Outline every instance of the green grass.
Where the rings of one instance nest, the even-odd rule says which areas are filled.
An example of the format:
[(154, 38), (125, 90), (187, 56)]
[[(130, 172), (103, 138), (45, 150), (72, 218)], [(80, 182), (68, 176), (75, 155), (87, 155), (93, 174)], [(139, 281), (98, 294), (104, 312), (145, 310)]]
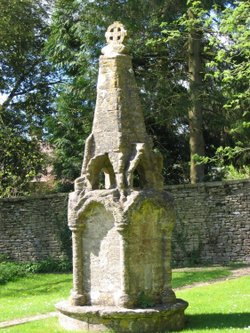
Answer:
[[(190, 305), (187, 310), (188, 328), (182, 332), (202, 332), (206, 331), (215, 332), (215, 331), (224, 332), (246, 332), (244, 328), (250, 326), (250, 314), (245, 314), (250, 311), (249, 297), (249, 292), (246, 288), (247, 282), (250, 286), (250, 277), (221, 282), (212, 285), (177, 291), (177, 296), (188, 301)], [(0, 321), (10, 320), (27, 316), (55, 311), (55, 303), (69, 297), (70, 290), (72, 287), (72, 274), (32, 274), (26, 277), (21, 277), (15, 281), (9, 282), (4, 285), (0, 286)], [(197, 282), (204, 282), (223, 277), (227, 277), (231, 274), (231, 270), (239, 267), (203, 267), (201, 268), (193, 268), (177, 269), (173, 270), (173, 287), (177, 288)], [(10, 333), (18, 332), (22, 333), (31, 332), (37, 333), (41, 332), (46, 333), (62, 333), (67, 332), (59, 327), (57, 318), (50, 318), (45, 320), (37, 321), (4, 329), (0, 329), (0, 333)], [(249, 323), (247, 324), (248, 317), (249, 315)]]
[[(189, 306), (186, 312), (187, 324), (186, 328), (181, 332), (186, 333), (211, 333), (215, 332), (222, 333), (243, 333), (250, 332), (250, 276), (219, 282), (209, 285), (191, 288), (177, 291), (177, 297), (185, 299), (189, 302)], [(1, 333), (63, 333), (70, 332), (59, 327), (57, 318), (52, 318), (38, 321), (0, 330)]]
[(25, 317), (27, 316), (55, 311), (55, 303), (61, 300), (68, 298), (70, 290), (72, 287), (72, 274), (33, 274), (28, 277), (20, 278), (18, 280), (10, 282), (4, 285), (0, 286), (0, 321), (2, 321)]
[(229, 276), (232, 274), (230, 268), (224, 267), (219, 267), (221, 266), (217, 267), (211, 267), (193, 268), (177, 269), (173, 270), (172, 277), (172, 286), (173, 288), (177, 288), (182, 287), (186, 285), (190, 285), (194, 283), (201, 282), (205, 282), (216, 279), (220, 278), (224, 278)]
[(207, 286), (197, 287), (191, 289), (181, 290), (177, 292), (177, 297), (185, 299), (189, 302), (189, 306), (186, 311), (187, 317), (187, 328), (181, 332), (193, 332), (197, 333), (208, 332), (230, 333), (237, 332), (250, 332), (250, 276), (246, 276), (240, 278), (216, 283)]
[[(48, 319), (36, 321), (29, 323), (24, 324), (11, 327), (4, 329), (0, 329), (0, 333), (76, 333), (76, 331), (71, 331), (62, 329), (59, 324), (58, 319), (58, 318), (53, 317)], [(80, 332), (83, 333), (85, 332)]]
[[(3, 321), (53, 311), (55, 310), (54, 304), (59, 301), (69, 297), (70, 290), (72, 287), (72, 274), (31, 274), (30, 276), (17, 279), (16, 281), (12, 281), (0, 286), (0, 321)], [(208, 281), (215, 278), (227, 276), (231, 273), (228, 269), (220, 267), (214, 268), (208, 268), (178, 269), (173, 271), (173, 286), (174, 288), (201, 281)]]

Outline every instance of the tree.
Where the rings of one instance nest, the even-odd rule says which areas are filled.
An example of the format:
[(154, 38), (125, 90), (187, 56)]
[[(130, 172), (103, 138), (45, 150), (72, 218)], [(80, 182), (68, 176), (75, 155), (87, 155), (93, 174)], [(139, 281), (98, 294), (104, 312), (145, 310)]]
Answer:
[[(200, 182), (204, 180), (204, 164), (197, 162), (197, 155), (201, 158), (206, 154), (209, 154), (211, 138), (206, 135), (210, 132), (211, 114), (211, 108), (214, 112), (214, 106), (217, 99), (212, 100), (208, 98), (215, 87), (211, 87), (211, 82), (206, 82), (206, 70), (205, 65), (210, 57), (207, 46), (212, 33), (214, 35), (213, 23), (211, 19), (211, 13), (214, 6), (220, 11), (224, 10), (224, 6), (229, 4), (229, 1), (214, 1), (188, 0), (186, 9), (183, 15), (173, 22), (166, 22), (161, 25), (164, 27), (163, 33), (167, 36), (164, 39), (167, 44), (173, 47), (177, 42), (182, 41), (179, 45), (183, 55), (182, 59), (183, 65), (182, 79), (188, 88), (187, 91), (189, 95), (189, 105), (187, 105), (189, 124), (188, 130), (189, 134), (190, 164), (190, 179), (191, 183)], [(218, 110), (223, 106), (218, 97), (217, 104)], [(216, 132), (212, 130), (214, 138)], [(204, 137), (209, 141), (205, 143)], [(206, 126), (203, 120), (206, 119)]]
[(208, 64), (208, 71), (207, 75), (220, 90), (223, 103), (222, 111), (224, 115), (224, 126), (227, 137), (217, 149), (215, 156), (206, 161), (214, 164), (222, 169), (224, 174), (235, 170), (248, 170), (244, 177), (249, 176), (249, 169), (246, 168), (250, 161), (250, 149), (249, 145), (250, 137), (250, 111), (250, 92), (249, 88), (250, 74), (250, 67), (249, 63), (250, 51), (250, 21), (249, 17), (250, 3), (243, 1), (235, 1), (222, 12), (214, 11), (217, 18), (216, 26), (217, 34), (210, 41), (210, 47), (213, 52), (213, 58)]
[(91, 130), (92, 114), (93, 103), (87, 104), (88, 102), (81, 99), (81, 95), (70, 94), (67, 90), (61, 90), (56, 102), (56, 111), (52, 116), (48, 118), (47, 123), (49, 133), (48, 138), (54, 148), (54, 153), (56, 157), (54, 160), (54, 170), (62, 190), (69, 190), (71, 187), (70, 182), (79, 176), (79, 171), (81, 170), (81, 166), (83, 154), (83, 140), (87, 137)]
[[(149, 39), (152, 35), (161, 36), (160, 22), (164, 18), (170, 19), (181, 11), (181, 4), (177, 5), (175, 1), (123, 1), (70, 2), (63, 0), (59, 0), (56, 4), (51, 27), (52, 31), (48, 44), (48, 52), (50, 59), (62, 72), (67, 79), (63, 89), (63, 97), (61, 94), (60, 103), (65, 99), (70, 100), (69, 95), (78, 102), (68, 108), (68, 118), (77, 113), (82, 116), (77, 118), (79, 122), (83, 120), (90, 124), (95, 100), (95, 87), (97, 76), (98, 59), (101, 49), (105, 43), (105, 32), (109, 24), (116, 20), (121, 20), (129, 32), (131, 37), (127, 43), (133, 56), (133, 63), (144, 109), (147, 127), (155, 142), (156, 147), (163, 152), (165, 158), (165, 176), (169, 183), (180, 182), (185, 178), (186, 168), (183, 161), (188, 159), (186, 151), (186, 137), (179, 132), (179, 124), (183, 122), (182, 118), (185, 113), (183, 102), (186, 97), (186, 91), (178, 81), (177, 73), (180, 69), (180, 63), (174, 59), (176, 50), (167, 48), (162, 44), (161, 46), (148, 43)], [(73, 150), (69, 151), (63, 145), (58, 153), (63, 159), (57, 158), (62, 170), (65, 166), (64, 159), (79, 155), (79, 151)], [(78, 129), (82, 126), (77, 125), (75, 120), (68, 123), (74, 124), (78, 139), (74, 140), (80, 143), (80, 138)], [(57, 131), (51, 137), (53, 142), (62, 142)], [(87, 134), (85, 129), (82, 133), (82, 145)], [(60, 108), (61, 116), (64, 108)], [(70, 175), (70, 169), (65, 173)]]
[[(51, 137), (58, 147), (58, 168), (70, 179), (76, 178), (70, 172), (70, 165), (64, 161), (74, 159), (74, 165), (81, 165), (79, 147), (87, 136), (94, 106), (98, 58), (101, 48), (105, 44), (104, 35), (107, 26), (115, 20), (121, 20), (130, 33), (129, 47), (133, 57), (133, 64), (145, 113), (146, 123), (149, 132), (153, 137), (156, 148), (162, 152), (165, 158), (164, 171), (165, 180), (169, 183), (183, 182), (189, 179), (193, 182), (202, 181), (205, 168), (206, 176), (213, 177), (211, 166), (197, 164), (197, 156), (212, 157), (220, 145), (229, 142), (233, 144), (234, 139), (227, 131), (224, 125), (228, 122), (227, 113), (222, 110), (228, 98), (221, 89), (221, 85), (211, 76), (210, 69), (207, 65), (219, 49), (210, 43), (218, 32), (215, 22), (227, 6), (233, 6), (232, 1), (214, 0), (209, 1), (189, 0), (187, 2), (163, 1), (95, 1), (70, 2), (65, 0), (57, 0), (51, 28), (52, 32), (47, 47), (50, 59), (60, 70), (66, 79), (59, 102), (59, 113), (53, 118), (67, 117), (65, 124), (63, 138), (59, 138), (59, 131), (54, 131)], [(73, 146), (71, 150), (67, 148), (74, 127), (77, 145)], [(191, 164), (191, 176), (187, 173), (189, 161)], [(190, 140), (190, 156), (188, 150), (188, 140)], [(70, 98), (75, 99), (75, 103), (70, 102)], [(214, 10), (218, 13), (213, 17)]]
[(188, 65), (190, 98), (191, 104), (188, 111), (189, 121), (189, 136), (190, 158), (190, 179), (191, 183), (195, 183), (203, 181), (204, 177), (204, 165), (195, 163), (194, 155), (204, 156), (205, 152), (205, 145), (203, 133), (203, 125), (202, 98), (201, 100), (203, 83), (202, 72), (202, 37), (203, 33), (200, 25), (193, 22), (197, 21), (197, 15), (192, 8), (189, 8), (187, 13), (190, 26), (188, 37)]
[(28, 181), (41, 170), (43, 160), (39, 148), (38, 141), (42, 139), (44, 130), (45, 116), (49, 114), (52, 108), (51, 103), (52, 95), (51, 84), (55, 83), (50, 66), (43, 53), (43, 49), (48, 33), (48, 18), (47, 9), (44, 1), (16, 0), (2, 0), (0, 3), (0, 66), (1, 70), (0, 83), (0, 93), (6, 95), (6, 99), (0, 107), (0, 117), (1, 139), (0, 172), (1, 190), (0, 195), (4, 196), (16, 193), (22, 193)]
[(6, 197), (22, 195), (28, 193), (28, 187), (29, 181), (33, 179), (38, 173), (42, 171), (42, 167), (44, 163), (45, 158), (40, 151), (37, 141), (33, 140), (28, 140), (24, 137), (18, 134), (16, 130), (5, 126), (1, 127), (0, 136), (0, 185), (1, 183), (0, 192), (0, 197)]

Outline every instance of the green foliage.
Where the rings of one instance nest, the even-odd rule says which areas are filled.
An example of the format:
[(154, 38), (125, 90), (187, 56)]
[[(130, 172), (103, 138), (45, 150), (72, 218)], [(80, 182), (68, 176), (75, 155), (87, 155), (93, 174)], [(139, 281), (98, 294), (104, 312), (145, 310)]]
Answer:
[(8, 260), (8, 255), (4, 254), (0, 254), (0, 263), (7, 262)]
[(186, 132), (181, 133), (179, 129), (185, 121), (186, 90), (179, 82), (179, 75), (181, 64), (177, 59), (179, 54), (175, 49), (166, 48), (164, 43), (156, 46), (147, 42), (151, 36), (161, 36), (160, 24), (163, 17), (170, 20), (181, 12), (183, 6), (173, 1), (136, 1), (120, 2), (116, 1), (109, 3), (101, 1), (91, 1), (71, 2), (60, 0), (56, 4), (51, 27), (52, 32), (48, 41), (47, 47), (49, 58), (67, 79), (59, 93), (57, 112), (53, 117), (51, 126), (52, 130), (51, 140), (56, 145), (56, 154), (55, 169), (59, 178), (72, 179), (79, 175), (84, 141), (90, 130), (95, 100), (95, 88), (97, 76), (98, 58), (102, 47), (105, 43), (104, 35), (107, 28), (115, 19), (123, 22), (131, 37), (128, 41), (128, 47), (133, 57), (133, 65), (138, 83), (144, 110), (148, 132), (152, 135), (155, 145), (166, 157), (164, 165), (164, 174), (169, 183), (179, 182), (186, 178), (187, 162), (189, 158), (187, 149)]
[(218, 83), (222, 86), (223, 92), (227, 97), (227, 101), (224, 106), (228, 111), (236, 111), (238, 116), (240, 113), (244, 119), (248, 114), (250, 93), (248, 87), (249, 89), (250, 67), (249, 63), (250, 49), (250, 33), (249, 28), (250, 20), (248, 15), (250, 8), (249, 2), (241, 1), (235, 1), (233, 6), (228, 7), (221, 14), (217, 13), (220, 20), (218, 24), (218, 33), (217, 38), (210, 40), (210, 44), (220, 49), (214, 56), (212, 63), (207, 64), (213, 67), (213, 73), (209, 73), (220, 80)]
[(51, 113), (52, 107), (51, 102), (53, 94), (52, 86), (56, 79), (52, 76), (51, 68), (43, 53), (44, 43), (48, 34), (48, 14), (44, 1), (37, 1), (25, 0), (21, 1), (13, 0), (1, 0), (0, 5), (0, 65), (1, 69), (0, 84), (0, 94), (5, 94), (6, 98), (0, 107), (0, 180), (1, 184), (0, 197), (23, 194), (27, 192), (27, 183), (41, 171), (45, 160), (40, 152), (39, 141), (43, 140), (45, 115)]
[(222, 147), (217, 148), (214, 158), (218, 160), (218, 155), (223, 156), (223, 166), (227, 176), (231, 164), (238, 172), (239, 178), (241, 178), (241, 169), (245, 173), (245, 169), (250, 161), (249, 147), (250, 135), (249, 127), (250, 119), (250, 115), (249, 111), (250, 105), (250, 93), (249, 89), (250, 73), (249, 59), (250, 53), (250, 35), (249, 26), (250, 22), (249, 17), (250, 3), (243, 1), (234, 1), (233, 5), (228, 7), (222, 12), (215, 11), (217, 19), (216, 27), (218, 32), (214, 37), (209, 40), (210, 51), (213, 55), (211, 61), (207, 63), (207, 77), (220, 91), (222, 103), (221, 112), (223, 116), (224, 135)]
[(45, 156), (40, 152), (39, 145), (36, 139), (26, 138), (19, 134), (16, 129), (8, 127), (3, 127), (0, 132), (0, 184), (1, 182), (0, 191), (0, 197), (7, 197), (28, 194), (28, 183), (38, 174), (42, 171), (46, 160)]
[[(247, 177), (246, 168), (250, 161), (249, 146), (250, 135), (249, 126), (249, 81), (250, 77), (249, 64), (249, 3), (244, 1), (187, 1), (188, 11), (174, 21), (162, 23), (164, 41), (172, 47), (179, 47), (183, 44), (183, 53), (187, 59), (185, 47), (189, 32), (196, 29), (202, 36), (203, 51), (201, 55), (203, 64), (203, 81), (199, 88), (200, 100), (202, 104), (203, 124), (203, 132), (205, 140), (206, 157), (194, 155), (193, 157), (197, 165), (204, 163), (207, 174), (205, 180), (212, 180), (230, 177), (230, 164), (236, 171), (233, 176), (240, 178)], [(190, 20), (189, 10), (191, 10), (193, 19)]]
[(11, 0), (3, 0), (0, 4), (0, 63), (1, 67), (0, 92), (6, 94), (6, 99), (1, 106), (0, 115), (0, 122), (1, 128), (7, 127), (16, 129), (17, 134), (41, 138), (44, 121), (44, 115), (51, 111), (51, 84), (50, 80), (53, 80), (51, 69), (43, 54), (44, 43), (48, 34), (48, 18), (47, 9), (44, 2), (35, 2), (28, 0), (21, 1)]
[(66, 273), (71, 271), (72, 269), (72, 264), (69, 260), (65, 259), (60, 259), (48, 258), (48, 259), (37, 262), (27, 263), (23, 266), (27, 272), (34, 273)]
[[(187, 111), (192, 103), (189, 92), (188, 49), (188, 39), (191, 32), (196, 31), (201, 39), (202, 51), (200, 55), (202, 67), (200, 73), (204, 80), (196, 88), (198, 100), (202, 102), (203, 125), (203, 135), (205, 139), (205, 148), (207, 180), (220, 179), (230, 174), (230, 164), (236, 170), (233, 177), (246, 175), (250, 157), (248, 148), (250, 139), (249, 86), (250, 73), (249, 66), (249, 5), (248, 1), (202, 0), (177, 1), (172, 0), (134, 1), (78, 1), (56, 0), (52, 21), (49, 17), (53, 1), (1, 0), (0, 5), (0, 94), (6, 94), (6, 99), (0, 107), (0, 197), (29, 193), (28, 182), (42, 171), (47, 162), (39, 150), (39, 142), (47, 139), (53, 146), (55, 154), (53, 163), (59, 190), (72, 189), (72, 182), (80, 173), (85, 140), (91, 129), (95, 100), (98, 59), (102, 47), (105, 43), (104, 34), (108, 25), (115, 20), (120, 20), (131, 34), (127, 44), (133, 57), (133, 64), (144, 110), (147, 129), (153, 139), (155, 146), (164, 156), (164, 177), (166, 182), (171, 184), (189, 181), (189, 122)], [(241, 153), (231, 159), (223, 158), (223, 168), (215, 161), (219, 147), (233, 149), (243, 149)], [(226, 171), (220, 172), (219, 167)]]
[(84, 141), (90, 132), (92, 120), (92, 110), (93, 104), (87, 101), (83, 102), (84, 96), (82, 97), (75, 94), (74, 99), (66, 87), (60, 92), (60, 96), (57, 98), (56, 105), (57, 112), (51, 116), (47, 118), (47, 124), (49, 132), (53, 134), (48, 137), (48, 139), (54, 148), (54, 153), (55, 157), (53, 162), (54, 166), (54, 170), (59, 182), (58, 186), (62, 189), (66, 186), (67, 187), (80, 173), (83, 155)]
[(27, 275), (27, 272), (24, 266), (15, 263), (7, 262), (4, 262), (0, 263), (0, 285), (3, 284), (7, 283), (7, 282), (16, 280), (16, 279), (24, 276)]
[(224, 171), (225, 173), (225, 179), (231, 180), (244, 179), (249, 179), (250, 177), (250, 167), (245, 165), (243, 165), (240, 169), (236, 169), (233, 165), (228, 165), (230, 166), (226, 166)]
[(197, 155), (193, 156), (197, 164), (210, 164), (212, 167), (210, 173), (210, 177), (215, 179), (219, 177), (223, 179), (233, 180), (234, 179), (245, 179), (250, 177), (250, 173), (249, 166), (241, 163), (246, 159), (244, 157), (249, 155), (250, 147), (243, 148), (238, 146), (232, 147), (227, 146), (225, 147), (220, 146), (215, 150), (214, 156), (210, 157), (204, 157)]
[(0, 285), (5, 284), (10, 281), (13, 281), (21, 277), (28, 276), (26, 275), (37, 273), (61, 273), (70, 272), (72, 269), (72, 264), (69, 260), (65, 259), (59, 259), (49, 258), (45, 260), (39, 262), (21, 263), (10, 262), (2, 258), (0, 264)]

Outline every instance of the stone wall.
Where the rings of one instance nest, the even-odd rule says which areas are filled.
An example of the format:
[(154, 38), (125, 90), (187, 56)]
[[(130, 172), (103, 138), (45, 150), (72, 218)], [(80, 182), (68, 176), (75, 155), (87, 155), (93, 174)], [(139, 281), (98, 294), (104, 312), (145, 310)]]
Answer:
[(174, 196), (177, 215), (177, 221), (174, 232), (172, 242), (173, 251), (172, 256), (175, 264), (182, 265), (188, 262), (195, 263), (213, 263), (220, 264), (235, 261), (250, 262), (250, 180), (243, 181), (235, 181), (204, 183), (197, 185), (188, 185), (168, 186), (167, 190)]
[(6, 256), (10, 259), (22, 262), (43, 260), (49, 257), (56, 258), (69, 255), (70, 251), (70, 234), (67, 227), (67, 206), (68, 196), (65, 194), (59, 194), (55, 195), (51, 195), (32, 197), (25, 197), (5, 199), (0, 199), (0, 255)]
[[(172, 239), (173, 249), (172, 257), (175, 264), (184, 266), (187, 262), (196, 263), (226, 263), (232, 261), (241, 261), (250, 263), (250, 180), (245, 181), (215, 182), (196, 185), (188, 185), (168, 186), (167, 190), (174, 196), (177, 215), (177, 221)], [(70, 233), (67, 226), (67, 194), (56, 194), (54, 195), (22, 198), (0, 199), (0, 254), (4, 254), (15, 260), (20, 261), (42, 260), (50, 256), (55, 257), (70, 254)]]

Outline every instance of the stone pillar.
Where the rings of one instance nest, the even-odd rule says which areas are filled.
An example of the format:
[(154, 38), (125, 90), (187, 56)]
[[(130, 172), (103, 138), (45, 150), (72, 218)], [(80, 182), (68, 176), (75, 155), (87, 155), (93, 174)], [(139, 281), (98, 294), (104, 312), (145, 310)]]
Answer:
[(163, 237), (163, 252), (164, 250), (163, 257), (164, 264), (163, 266), (164, 286), (162, 296), (162, 300), (163, 304), (172, 303), (176, 302), (176, 298), (175, 294), (172, 289), (171, 282), (172, 278), (171, 261), (171, 238), (172, 230), (171, 232), (165, 233)]
[[(64, 302), (56, 306), (60, 313), (61, 324), (66, 328), (78, 327), (83, 330), (96, 332), (109, 330), (119, 333), (142, 333), (162, 332), (181, 329), (184, 324), (184, 311), (187, 306), (185, 301), (176, 299), (175, 295), (171, 288), (171, 236), (175, 220), (174, 206), (171, 196), (163, 190), (162, 163), (162, 156), (153, 150), (152, 140), (147, 134), (130, 56), (126, 47), (123, 43), (127, 34), (123, 25), (119, 22), (114, 22), (108, 29), (106, 33), (107, 46), (102, 49), (103, 54), (100, 58), (96, 105), (92, 131), (85, 143), (85, 151), (81, 176), (75, 181), (75, 192), (70, 195), (68, 215), (69, 225), (73, 233), (73, 290), (70, 303)], [(105, 184), (101, 181), (105, 177)]]
[(78, 306), (81, 305), (85, 305), (87, 302), (87, 298), (84, 292), (83, 277), (83, 264), (82, 253), (83, 249), (82, 238), (82, 227), (71, 227), (72, 235), (72, 243), (73, 265), (73, 289), (71, 292), (71, 297), (70, 301), (72, 305)]

